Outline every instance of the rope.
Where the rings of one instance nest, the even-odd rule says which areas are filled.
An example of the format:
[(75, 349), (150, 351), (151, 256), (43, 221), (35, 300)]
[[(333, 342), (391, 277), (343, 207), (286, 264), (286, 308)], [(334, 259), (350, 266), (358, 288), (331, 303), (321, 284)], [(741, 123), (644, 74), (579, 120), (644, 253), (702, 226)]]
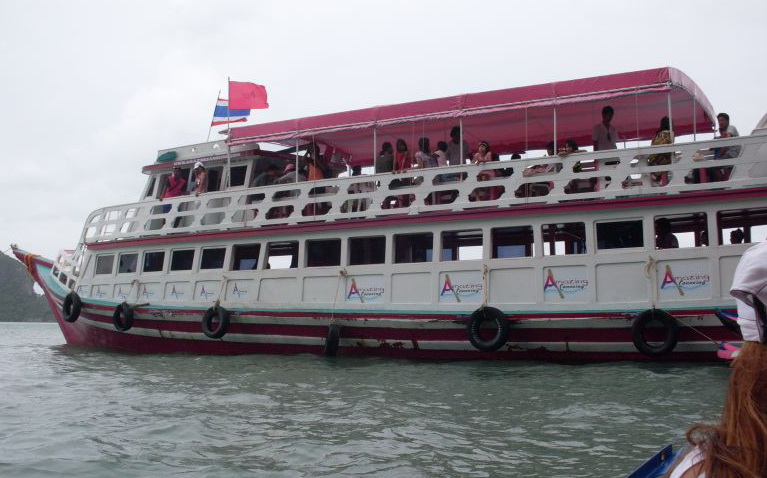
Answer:
[(346, 269), (342, 267), (339, 271), (339, 278), (336, 292), (334, 296), (333, 302), (333, 306), (331, 311), (331, 315), (330, 324), (335, 323), (335, 319), (334, 315), (339, 294), (342, 281), (349, 275)]
[(655, 271), (657, 264), (657, 260), (652, 256), (648, 256), (648, 260), (645, 265), (644, 269), (644, 273), (647, 279), (650, 280), (652, 292), (651, 299), (652, 309), (656, 308), (657, 302), (657, 288), (657, 277)]
[(683, 322), (678, 318), (675, 317), (676, 321), (680, 324), (685, 326), (691, 329), (698, 334), (702, 336), (709, 341), (717, 345), (721, 343), (721, 341), (717, 341), (713, 339), (691, 325), (687, 324)]
[(489, 298), (489, 294), (488, 290), (489, 284), (488, 268), (487, 264), (483, 264), (483, 295), (482, 308), (486, 307), (488, 303)]
[(226, 276), (222, 276), (222, 282), (220, 290), (218, 294), (218, 296), (214, 304), (216, 308), (220, 305), (221, 297), (228, 283), (228, 279)]

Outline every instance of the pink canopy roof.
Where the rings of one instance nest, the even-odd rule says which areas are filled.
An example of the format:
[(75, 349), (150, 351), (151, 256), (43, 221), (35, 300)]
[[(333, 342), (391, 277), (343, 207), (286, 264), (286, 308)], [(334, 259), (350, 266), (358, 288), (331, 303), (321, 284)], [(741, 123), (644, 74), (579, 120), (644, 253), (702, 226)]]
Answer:
[(465, 138), (473, 148), (478, 140), (489, 141), (492, 151), (501, 154), (544, 148), (547, 142), (555, 140), (559, 146), (567, 139), (573, 138), (582, 146), (590, 145), (592, 126), (601, 121), (601, 108), (609, 104), (615, 111), (613, 122), (621, 140), (650, 139), (657, 130), (661, 118), (670, 114), (675, 134), (710, 133), (713, 127), (714, 113), (709, 101), (690, 78), (676, 68), (662, 68), (432, 99), (232, 128), (230, 142), (237, 144), (253, 141), (278, 143), (289, 147), (314, 141), (332, 147), (350, 156), (354, 164), (369, 164), (384, 141), (395, 142), (397, 138), (405, 139), (411, 151), (416, 151), (418, 138), (429, 137), (433, 150), (439, 140), (449, 141), (449, 130), (461, 122)]

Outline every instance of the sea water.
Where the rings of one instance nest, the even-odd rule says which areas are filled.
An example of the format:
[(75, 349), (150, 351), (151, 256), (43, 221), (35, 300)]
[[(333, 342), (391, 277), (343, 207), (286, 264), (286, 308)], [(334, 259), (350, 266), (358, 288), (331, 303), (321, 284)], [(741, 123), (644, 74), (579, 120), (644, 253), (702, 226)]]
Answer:
[(693, 423), (718, 419), (729, 373), (727, 364), (657, 364), (623, 363), (568, 365), (532, 362), (422, 362), (371, 358), (252, 355), (248, 356), (134, 355), (66, 346), (57, 325), (50, 323), (0, 323), (0, 477), (319, 477), (623, 477), (665, 444), (683, 445), (685, 429)]

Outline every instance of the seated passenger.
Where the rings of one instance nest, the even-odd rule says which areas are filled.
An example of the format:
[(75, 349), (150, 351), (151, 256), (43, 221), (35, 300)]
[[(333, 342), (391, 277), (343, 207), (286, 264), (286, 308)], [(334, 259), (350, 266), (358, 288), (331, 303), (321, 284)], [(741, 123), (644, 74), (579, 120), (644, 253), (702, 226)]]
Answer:
[(282, 176), (276, 180), (275, 180), (274, 184), (284, 184), (293, 183), (301, 181), (306, 181), (306, 174), (302, 171), (296, 171), (296, 166), (292, 163), (286, 165), (282, 173)]
[(666, 218), (660, 218), (655, 222), (656, 242), (656, 249), (661, 249), (678, 248), (679, 244), (677, 238), (671, 231), (671, 226), (670, 221)]
[(730, 240), (731, 244), (740, 244), (744, 242), (745, 236), (745, 235), (742, 229), (739, 228), (732, 231), (731, 230), (730, 236)]
[[(533, 166), (527, 167), (523, 172), (523, 177), (528, 177), (546, 173), (555, 172), (557, 168), (557, 163), (552, 163), (550, 164), (541, 164)], [(554, 151), (555, 147), (554, 141), (549, 141), (546, 146), (547, 152), (543, 157), (551, 157), (555, 155)]]
[(493, 161), (493, 154), (490, 150), (489, 144), (485, 141), (480, 141), (477, 146), (477, 152), (473, 155), (472, 162), (474, 164), (489, 162)]
[(252, 182), (250, 183), (250, 187), (259, 187), (274, 184), (277, 178), (280, 168), (274, 164), (270, 164), (265, 171), (260, 174), (254, 178)]
[(447, 155), (446, 156), (448, 146), (445, 141), (439, 141), (437, 144), (437, 148), (433, 154), (436, 159), (437, 166), (447, 166), (448, 162)]

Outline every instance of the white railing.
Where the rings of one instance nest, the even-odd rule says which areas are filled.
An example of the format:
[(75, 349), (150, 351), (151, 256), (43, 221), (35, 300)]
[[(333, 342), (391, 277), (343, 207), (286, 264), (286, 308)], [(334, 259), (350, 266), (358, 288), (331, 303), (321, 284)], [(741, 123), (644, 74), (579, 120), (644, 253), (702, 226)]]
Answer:
[[(262, 227), (273, 224), (293, 224), (316, 221), (329, 221), (357, 217), (368, 217), (441, 211), (456, 211), (480, 207), (505, 207), (530, 203), (554, 203), (577, 199), (612, 198), (675, 193), (698, 190), (751, 187), (767, 184), (766, 135), (701, 142), (575, 154), (565, 157), (552, 157), (416, 170), (403, 174), (390, 173), (206, 193), (199, 196), (184, 196), (160, 201), (154, 200), (101, 208), (88, 215), (77, 251), (83, 244), (159, 235)], [(713, 161), (713, 148), (740, 147), (739, 157)], [(733, 167), (726, 181), (710, 183), (711, 168)], [(648, 166), (648, 155), (670, 153), (671, 165)], [(529, 176), (522, 174), (527, 167), (556, 164), (551, 172)], [(689, 182), (698, 169), (701, 182)], [(580, 173), (572, 170), (579, 161), (582, 167)], [(492, 169), (493, 174), (479, 174)]]

